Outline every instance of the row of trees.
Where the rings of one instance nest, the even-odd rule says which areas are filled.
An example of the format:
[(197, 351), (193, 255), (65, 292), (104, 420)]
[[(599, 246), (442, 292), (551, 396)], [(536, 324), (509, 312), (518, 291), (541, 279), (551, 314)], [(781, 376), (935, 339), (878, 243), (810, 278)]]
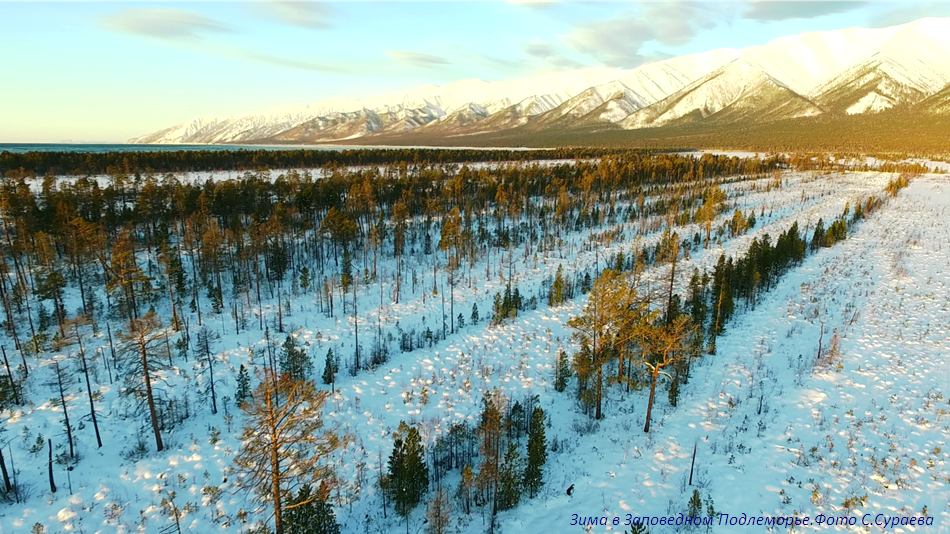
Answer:
[(0, 152), (0, 176), (16, 177), (21, 176), (115, 174), (237, 170), (241, 171), (265, 168), (322, 168), (335, 169), (350, 166), (389, 165), (401, 166), (458, 164), (476, 162), (534, 161), (560, 159), (585, 159), (630, 152), (626, 150), (587, 148), (564, 148), (548, 150), (423, 149), (419, 148), (393, 149), (321, 150), (293, 149), (258, 149), (218, 147), (191, 150), (145, 148), (141, 151), (120, 151), (102, 152), (54, 151)]
[[(661, 375), (668, 377), (670, 405), (676, 406), (680, 386), (688, 381), (691, 361), (704, 353), (715, 354), (717, 337), (723, 333), (737, 306), (753, 307), (785, 273), (804, 260), (808, 252), (831, 246), (847, 238), (849, 226), (855, 224), (880, 207), (882, 198), (871, 195), (852, 210), (849, 203), (842, 214), (826, 229), (822, 219), (817, 223), (810, 241), (803, 236), (797, 220), (774, 241), (768, 234), (755, 238), (744, 253), (736, 257), (721, 255), (711, 274), (694, 269), (684, 299), (674, 292), (677, 259), (680, 254), (681, 243), (677, 234), (669, 229), (662, 235), (652, 260), (654, 264), (669, 265), (669, 281), (664, 290), (647, 287), (642, 276), (649, 256), (640, 250), (629, 263), (621, 258), (613, 262), (616, 268), (603, 270), (594, 282), (584, 312), (568, 322), (580, 347), (569, 364), (565, 355), (558, 354), (555, 369), (555, 390), (563, 391), (572, 372), (578, 377), (577, 394), (584, 411), (596, 419), (601, 419), (605, 385), (613, 384), (637, 388), (649, 385), (644, 431), (649, 432), (658, 379)], [(549, 304), (556, 305), (563, 299), (563, 282), (552, 285)], [(887, 184), (886, 193), (892, 195), (910, 182), (903, 176)], [(746, 220), (737, 209), (730, 223)]]

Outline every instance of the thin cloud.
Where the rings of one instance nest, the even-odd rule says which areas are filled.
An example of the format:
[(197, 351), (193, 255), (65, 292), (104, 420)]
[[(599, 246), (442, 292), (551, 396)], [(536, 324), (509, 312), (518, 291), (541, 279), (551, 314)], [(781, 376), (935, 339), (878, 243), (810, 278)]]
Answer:
[(439, 56), (416, 52), (403, 50), (386, 50), (386, 55), (396, 61), (413, 66), (427, 68), (449, 65), (452, 63), (447, 59)]
[(574, 69), (584, 67), (585, 65), (564, 56), (561, 47), (553, 43), (542, 40), (532, 40), (524, 47), (523, 51), (526, 56), (533, 60), (538, 60), (546, 64), (554, 67)]
[(234, 58), (252, 61), (263, 64), (313, 72), (344, 74), (362, 74), (366, 72), (343, 63), (331, 63), (299, 60), (291, 58), (271, 55), (243, 49), (234, 49), (223, 54)]
[(508, 3), (514, 5), (526, 8), (533, 11), (540, 11), (548, 9), (555, 6), (558, 2), (546, 0), (509, 0)]
[(307, 29), (326, 29), (334, 26), (335, 9), (330, 4), (319, 2), (289, 1), (269, 1), (251, 4), (253, 8), (263, 16), (284, 24)]
[(742, 17), (746, 19), (762, 21), (778, 21), (794, 19), (807, 19), (851, 11), (869, 3), (862, 1), (783, 1), (761, 0), (750, 2)]
[(233, 29), (226, 25), (195, 12), (179, 9), (157, 8), (126, 8), (118, 12), (105, 16), (101, 19), (104, 26), (112, 30), (154, 38), (163, 39), (196, 40), (209, 33), (233, 33)]
[[(192, 52), (238, 60), (259, 64), (312, 72), (329, 73), (364, 74), (368, 71), (343, 62), (323, 62), (297, 59), (290, 57), (273, 55), (215, 40), (205, 39), (207, 35), (236, 33), (231, 27), (196, 12), (177, 9), (127, 8), (116, 13), (102, 17), (101, 21), (107, 28), (125, 33), (157, 39), (169, 46), (181, 47)], [(313, 27), (314, 20), (302, 18), (309, 27)], [(303, 8), (309, 12), (313, 12), (312, 8)]]
[(559, 36), (561, 41), (575, 51), (595, 58), (605, 66), (620, 68), (632, 68), (647, 62), (651, 56), (641, 53), (647, 43), (658, 43), (663, 45), (676, 46), (688, 43), (701, 31), (710, 29), (716, 26), (717, 13), (711, 11), (716, 7), (690, 2), (649, 3), (639, 12), (625, 12), (611, 18), (584, 22), (565, 35)]

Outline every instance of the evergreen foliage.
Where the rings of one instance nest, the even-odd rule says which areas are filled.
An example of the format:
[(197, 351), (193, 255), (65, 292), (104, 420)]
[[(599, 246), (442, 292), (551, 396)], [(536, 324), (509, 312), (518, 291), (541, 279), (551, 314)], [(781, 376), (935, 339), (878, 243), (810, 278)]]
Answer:
[(247, 370), (243, 364), (241, 363), (236, 381), (237, 385), (235, 395), (235, 402), (238, 407), (240, 407), (251, 398), (250, 379)]
[(241, 437), (242, 449), (234, 458), (240, 486), (252, 494), (258, 503), (270, 507), (273, 512), (275, 531), (280, 534), (284, 532), (284, 515), (288, 508), (292, 489), (307, 484), (314, 484), (333, 479), (334, 472), (327, 459), (344, 443), (334, 428), (326, 429), (322, 421), (323, 407), (329, 392), (317, 390), (312, 382), (292, 380), (288, 375), (277, 376), (266, 367), (259, 384), (254, 390), (251, 399), (242, 406), (246, 418)]
[(548, 304), (552, 307), (557, 306), (566, 300), (565, 282), (563, 274), (563, 269), (561, 265), (559, 265), (557, 270), (556, 275), (549, 294)]
[(400, 422), (398, 429), (393, 436), (394, 442), (393, 451), (389, 460), (389, 479), (390, 489), (397, 514), (405, 518), (408, 526), (408, 517), (411, 512), (421, 501), (428, 488), (428, 468), (420, 435), (416, 427), (411, 427), (404, 422)]
[(535, 497), (543, 484), (543, 467), (546, 461), (546, 440), (544, 430), (544, 412), (539, 406), (532, 411), (529, 430), (527, 450), (527, 465), (524, 472), (523, 486), (531, 498)]
[(499, 478), (497, 491), (496, 502), (497, 511), (503, 511), (511, 509), (519, 504), (522, 492), (522, 484), (524, 476), (523, 463), (518, 447), (513, 443), (509, 443), (504, 459), (499, 471)]
[(335, 384), (335, 377), (338, 371), (338, 363), (331, 348), (329, 348), (326, 356), (323, 375), (322, 374), (323, 383), (332, 386)]
[(562, 392), (566, 389), (568, 380), (571, 376), (571, 366), (567, 355), (565, 351), (559, 350), (556, 357), (555, 366), (555, 372), (554, 387), (557, 392)]
[(297, 492), (287, 505), (284, 513), (283, 522), (284, 534), (340, 534), (340, 527), (336, 520), (333, 510), (328, 501), (329, 491), (324, 483), (319, 491), (313, 492), (311, 484), (305, 484)]
[(280, 372), (289, 376), (294, 380), (308, 380), (313, 372), (313, 365), (305, 349), (299, 346), (293, 334), (288, 334), (283, 344), (279, 363), (280, 367)]
[(701, 517), (702, 513), (702, 503), (700, 494), (698, 490), (694, 489), (691, 497), (689, 501), (687, 506), (686, 517), (690, 518), (694, 518)]

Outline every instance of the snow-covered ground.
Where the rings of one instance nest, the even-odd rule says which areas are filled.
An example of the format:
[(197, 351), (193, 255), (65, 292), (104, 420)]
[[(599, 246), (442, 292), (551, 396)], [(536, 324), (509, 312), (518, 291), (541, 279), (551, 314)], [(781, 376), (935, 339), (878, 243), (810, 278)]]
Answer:
[[(849, 232), (848, 240), (810, 256), (783, 278), (753, 309), (738, 311), (717, 343), (717, 354), (698, 359), (675, 409), (659, 394), (650, 435), (642, 433), (647, 393), (606, 388), (605, 419), (578, 434), (588, 418), (576, 410), (572, 388), (558, 394), (552, 387), (555, 354), (576, 351), (566, 320), (582, 311), (586, 295), (553, 309), (542, 304), (499, 327), (486, 326), (493, 294), (504, 290), (507, 256), (493, 253), (490, 266), (480, 261), (455, 289), (455, 311), (467, 319), (475, 302), (484, 319), (432, 347), (394, 355), (383, 367), (351, 377), (342, 371), (324, 417), (356, 438), (335, 460), (348, 487), (334, 503), (343, 532), (401, 532), (406, 526), (391, 514), (384, 520), (373, 481), (392, 449), (392, 434), (401, 420), (418, 424), (428, 445), (453, 422), (478, 419), (483, 392), (498, 388), (514, 401), (536, 394), (550, 419), (546, 432), (550, 450), (541, 495), (499, 515), (501, 533), (582, 532), (586, 527), (570, 525), (573, 517), (674, 516), (685, 511), (693, 488), (729, 516), (846, 516), (845, 502), (853, 503), (858, 526), (817, 528), (864, 533), (863, 514), (920, 515), (925, 507), (934, 525), (893, 531), (950, 532), (950, 444), (950, 364), (950, 184), (944, 176), (922, 177)], [(157, 454), (146, 433), (147, 457), (136, 461), (123, 459), (141, 425), (108, 377), (103, 357), (96, 360), (104, 447), (97, 450), (90, 422), (74, 423), (81, 460), (70, 474), (71, 495), (63, 465), (54, 466), (59, 492), (48, 493), (45, 452), (29, 452), (39, 434), (53, 439), (59, 453), (66, 441), (44, 357), (27, 360), (33, 370), (27, 386), (32, 404), (0, 414), (8, 468), (15, 463), (19, 483), (31, 489), (27, 503), (0, 505), (0, 532), (27, 532), (38, 522), (52, 532), (164, 532), (171, 523), (159, 504), (169, 491), (177, 492), (176, 504), (194, 503), (181, 525), (196, 532), (243, 529), (236, 513), (254, 508), (226, 475), (240, 444), (241, 415), (233, 402), (212, 416), (191, 363), (176, 358), (166, 391), (191, 397), (196, 414), (166, 436), (167, 451)], [(730, 203), (759, 219), (751, 233), (695, 250), (681, 265), (683, 287), (694, 267), (711, 269), (721, 254), (742, 254), (753, 238), (768, 233), (774, 238), (797, 220), (807, 235), (820, 217), (829, 222), (857, 201), (880, 194), (892, 175), (877, 173), (786, 173), (783, 188), (766, 187), (771, 178), (725, 184)], [(419, 283), (404, 282), (401, 303), (391, 303), (392, 284), (364, 286), (360, 292), (360, 339), (366, 350), (379, 321), (385, 330), (441, 328), (443, 286), (433, 298), (430, 258), (410, 258), (408, 269), (418, 271)], [(614, 253), (652, 244), (659, 234), (638, 232), (639, 223), (618, 223), (616, 238), (594, 251), (583, 249), (587, 231), (565, 236), (563, 247), (537, 254), (524, 248), (514, 251), (516, 283), (524, 295), (533, 296), (561, 264), (569, 275), (603, 263)], [(345, 356), (353, 353), (352, 318), (327, 318), (316, 309), (313, 295), (299, 295), (284, 320), (307, 347), (320, 377), (327, 348)], [(233, 396), (237, 366), (260, 367), (248, 349), (265, 347), (253, 316), (248, 329), (235, 336), (231, 317), (205, 312), (207, 324), (224, 335), (217, 345), (219, 394)], [(487, 519), (480, 507), (467, 517), (455, 507), (452, 532), (484, 533)], [(68, 403), (76, 422), (89, 410), (84, 387), (75, 383)], [(826, 350), (837, 329), (840, 345), (830, 365), (815, 365), (820, 337)], [(765, 526), (714, 526), (714, 532), (765, 532)], [(410, 519), (410, 532), (423, 532), (423, 506)], [(380, 263), (381, 279), (390, 280), (394, 264)], [(697, 451), (692, 487), (687, 485), (694, 444)], [(684, 239), (702, 230), (692, 225), (677, 230)], [(109, 350), (102, 335), (87, 350)], [(655, 281), (669, 271), (659, 266), (646, 275)], [(679, 532), (681, 527), (654, 526), (652, 532)], [(612, 525), (592, 527), (593, 532), (625, 530)], [(268, 322), (277, 313), (265, 304)]]

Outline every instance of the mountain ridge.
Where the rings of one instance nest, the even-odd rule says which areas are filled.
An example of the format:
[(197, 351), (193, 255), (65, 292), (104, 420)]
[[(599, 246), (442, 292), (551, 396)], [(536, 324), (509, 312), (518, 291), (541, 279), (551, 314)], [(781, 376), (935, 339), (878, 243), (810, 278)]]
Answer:
[(457, 81), (442, 86), (426, 85), (401, 93), (390, 93), (362, 99), (336, 98), (305, 105), (297, 104), (227, 118), (201, 117), (132, 139), (128, 143), (316, 143), (380, 137), (390, 138), (417, 133), (455, 137), (518, 130), (631, 130), (704, 123), (766, 122), (826, 114), (845, 115), (876, 113), (889, 109), (911, 109), (924, 114), (947, 113), (947, 107), (928, 100), (950, 86), (950, 18), (926, 18), (902, 25), (876, 29), (854, 28), (781, 37), (765, 44), (737, 50), (724, 48), (659, 61), (628, 70), (596, 68), (550, 73), (539, 77), (491, 82), (475, 79)]

